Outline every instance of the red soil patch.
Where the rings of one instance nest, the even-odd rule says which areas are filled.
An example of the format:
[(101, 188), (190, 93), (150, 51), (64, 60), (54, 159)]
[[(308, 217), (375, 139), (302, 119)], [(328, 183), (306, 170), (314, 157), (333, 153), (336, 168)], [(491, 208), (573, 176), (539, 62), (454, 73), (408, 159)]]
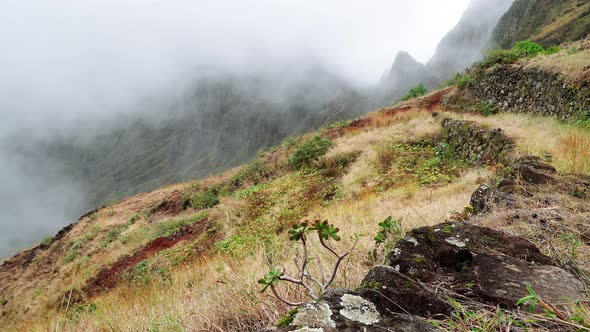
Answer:
[(179, 233), (168, 237), (163, 237), (153, 240), (150, 244), (131, 255), (122, 258), (110, 267), (102, 270), (95, 277), (89, 281), (87, 285), (83, 290), (87, 297), (90, 298), (104, 291), (114, 288), (120, 282), (124, 275), (129, 269), (134, 267), (142, 261), (153, 256), (159, 252), (165, 249), (171, 248), (181, 241), (197, 239), (196, 238), (204, 232), (209, 224), (208, 220), (204, 220), (189, 226), (185, 226)]
[(376, 128), (390, 125), (396, 115), (405, 112), (416, 110), (425, 110), (431, 112), (439, 111), (441, 101), (443, 97), (454, 91), (455, 87), (450, 87), (432, 93), (428, 95), (402, 103), (394, 107), (381, 109), (370, 113), (364, 117), (352, 121), (349, 126), (345, 127), (329, 129), (324, 135), (332, 139), (342, 136), (349, 133), (368, 128)]

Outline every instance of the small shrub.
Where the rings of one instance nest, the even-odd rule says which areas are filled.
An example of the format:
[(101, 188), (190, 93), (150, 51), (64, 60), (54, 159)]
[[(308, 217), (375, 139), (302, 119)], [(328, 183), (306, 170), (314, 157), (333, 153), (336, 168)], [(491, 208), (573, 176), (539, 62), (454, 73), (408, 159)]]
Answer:
[(64, 262), (68, 263), (71, 262), (77, 257), (78, 253), (78, 246), (75, 242), (68, 250), (65, 255), (64, 258)]
[(496, 105), (492, 103), (486, 102), (480, 102), (476, 107), (476, 111), (486, 116), (490, 116), (498, 113), (498, 110)]
[[(326, 221), (316, 220), (312, 225), (306, 221), (300, 224), (295, 224), (289, 231), (289, 240), (295, 242), (301, 243), (303, 247), (303, 254), (298, 266), (297, 274), (290, 276), (286, 275), (284, 271), (278, 268), (271, 268), (264, 277), (257, 282), (263, 286), (262, 293), (270, 287), (273, 293), (276, 297), (287, 305), (296, 306), (304, 304), (304, 302), (294, 302), (289, 300), (278, 292), (276, 285), (280, 282), (289, 282), (303, 287), (306, 291), (308, 296), (314, 300), (318, 300), (326, 291), (334, 281), (340, 265), (344, 259), (348, 256), (349, 252), (340, 254), (329, 244), (329, 240), (340, 241), (339, 229)], [(336, 260), (325, 280), (323, 273), (321, 278), (315, 278), (310, 275), (308, 264), (313, 261), (323, 268), (320, 257), (310, 257), (308, 251), (308, 235), (315, 232), (322, 247), (334, 256)]]
[(163, 281), (170, 281), (170, 273), (168, 268), (163, 266), (159, 265), (157, 259), (146, 259), (137, 264), (136, 266), (124, 274), (124, 277), (129, 284), (134, 285), (147, 285), (155, 279), (159, 279)]
[(219, 204), (219, 197), (220, 189), (218, 186), (214, 186), (198, 192), (192, 194), (190, 198), (190, 204), (193, 208), (198, 209), (203, 209), (210, 208), (218, 204)]
[(517, 43), (512, 49), (518, 58), (533, 57), (539, 54), (544, 54), (545, 50), (542, 46), (530, 40), (525, 40)]
[(184, 226), (192, 224), (203, 220), (207, 217), (207, 213), (200, 213), (198, 214), (187, 218), (177, 219), (172, 219), (157, 223), (155, 227), (155, 231), (153, 237), (154, 238), (167, 237), (172, 235), (178, 231)]
[(323, 155), (327, 152), (332, 145), (332, 142), (328, 139), (323, 138), (319, 136), (316, 136), (311, 139), (301, 144), (299, 148), (293, 153), (289, 159), (289, 163), (294, 169), (298, 170), (305, 167), (309, 167)]
[(400, 101), (405, 101), (425, 95), (428, 91), (422, 83), (421, 83), (416, 86), (412, 88), (408, 91), (406, 95), (401, 98)]

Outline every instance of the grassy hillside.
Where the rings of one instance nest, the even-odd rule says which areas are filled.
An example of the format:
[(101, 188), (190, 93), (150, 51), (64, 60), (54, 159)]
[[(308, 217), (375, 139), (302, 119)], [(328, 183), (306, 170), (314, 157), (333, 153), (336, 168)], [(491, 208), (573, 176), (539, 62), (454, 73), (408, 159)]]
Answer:
[[(510, 113), (487, 114), (471, 108), (452, 111), (441, 104), (441, 99), (457, 90), (452, 87), (390, 108), (380, 109), (354, 121), (336, 122), (317, 131), (286, 139), (279, 145), (260, 153), (255, 160), (219, 175), (192, 182), (177, 184), (110, 204), (81, 218), (79, 222), (36, 247), (4, 262), (0, 270), (1, 323), (5, 330), (63, 331), (251, 331), (277, 322), (290, 308), (268, 293), (262, 293), (257, 281), (272, 265), (292, 269), (297, 250), (288, 240), (287, 229), (300, 220), (326, 219), (340, 228), (341, 239), (335, 249), (353, 248), (338, 274), (333, 286), (356, 288), (370, 267), (383, 263), (388, 246), (412, 228), (469, 217), (469, 198), (479, 184), (500, 182), (505, 167), (494, 164), (473, 165), (470, 160), (454, 157), (447, 147), (441, 128), (442, 118), (471, 120), (483, 128), (499, 128), (515, 142), (515, 155), (535, 155), (550, 160), (560, 173), (590, 174), (590, 129), (552, 118)], [(562, 260), (573, 259), (586, 271), (590, 250), (581, 233), (566, 230), (578, 226), (567, 224), (551, 239), (522, 223), (507, 222), (512, 216), (509, 210), (498, 209), (487, 217), (474, 221), (527, 237), (551, 257)], [(587, 214), (585, 194), (558, 194), (556, 188), (551, 203), (570, 219), (582, 223)], [(590, 57), (564, 52), (552, 56), (553, 70), (570, 67), (574, 63), (582, 69), (590, 64)], [(401, 222), (384, 247), (373, 239), (381, 228), (377, 225), (389, 216)], [(282, 289), (294, 299), (306, 299), (302, 291), (294, 287)], [(520, 62), (546, 67), (545, 55)], [(323, 262), (331, 262), (329, 254), (319, 254)], [(312, 270), (319, 274), (323, 267), (313, 264)]]

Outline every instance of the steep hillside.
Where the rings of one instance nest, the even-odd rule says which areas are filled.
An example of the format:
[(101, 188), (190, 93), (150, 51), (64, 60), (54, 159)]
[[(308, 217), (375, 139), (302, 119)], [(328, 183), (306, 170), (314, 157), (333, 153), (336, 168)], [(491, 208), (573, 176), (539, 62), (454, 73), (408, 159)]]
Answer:
[(586, 0), (516, 0), (511, 8), (501, 19), (493, 34), (492, 41), (494, 45), (504, 48), (511, 48), (518, 40), (531, 39), (547, 47), (565, 42), (578, 40), (586, 37), (590, 32), (590, 1)]
[[(89, 213), (31, 250), (24, 251), (0, 265), (0, 324), (6, 330), (115, 331), (254, 331), (274, 324), (283, 317), (282, 329), (360, 330), (429, 331), (508, 330), (512, 325), (533, 330), (587, 330), (590, 325), (588, 299), (583, 288), (588, 286), (590, 170), (590, 137), (584, 76), (569, 74), (584, 72), (590, 65), (588, 50), (572, 53), (566, 48), (558, 53), (514, 60), (502, 65), (485, 63), (472, 70), (468, 80), (455, 80), (455, 85), (393, 107), (380, 109), (352, 121), (335, 122), (316, 131), (289, 138), (258, 155), (254, 161), (219, 175), (134, 196)], [(284, 317), (290, 308), (256, 282), (275, 266), (295, 274), (303, 255), (289, 239), (288, 230), (299, 221), (325, 219), (339, 228), (341, 240), (328, 242), (338, 254), (349, 250), (331, 286), (342, 289), (331, 291), (318, 301)], [(530, 97), (526, 87), (532, 77), (521, 73), (523, 67), (540, 74), (548, 88), (565, 83), (570, 101), (580, 100), (583, 109), (562, 121), (519, 102), (504, 104), (504, 98), (491, 101), (487, 92), (510, 96), (514, 101)], [(308, 273), (324, 279), (335, 257), (310, 239)], [(307, 302), (307, 291), (281, 282), (276, 288), (291, 300)], [(530, 313), (515, 302), (529, 294), (527, 283), (538, 293), (537, 313)], [(558, 115), (567, 111), (560, 97), (543, 99), (543, 109), (553, 107)], [(499, 69), (514, 74), (497, 77)], [(302, 323), (308, 312), (315, 318)], [(553, 313), (544, 317), (541, 307)], [(317, 322), (326, 312), (328, 320)]]

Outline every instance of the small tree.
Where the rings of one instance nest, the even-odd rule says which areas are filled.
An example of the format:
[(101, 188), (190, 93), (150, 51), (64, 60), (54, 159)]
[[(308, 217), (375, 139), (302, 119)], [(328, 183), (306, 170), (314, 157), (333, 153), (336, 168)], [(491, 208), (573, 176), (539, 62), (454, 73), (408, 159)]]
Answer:
[[(340, 236), (338, 235), (339, 229), (328, 223), (327, 219), (323, 221), (317, 220), (311, 225), (306, 221), (300, 224), (295, 224), (288, 233), (290, 234), (289, 241), (301, 242), (303, 252), (302, 259), (298, 267), (298, 275), (295, 277), (287, 275), (278, 268), (271, 269), (258, 283), (264, 285), (263, 292), (270, 288), (273, 293), (278, 299), (287, 304), (292, 306), (296, 306), (304, 304), (304, 302), (294, 302), (287, 299), (278, 292), (276, 286), (280, 281), (284, 281), (298, 285), (305, 288), (309, 297), (316, 300), (325, 292), (335, 279), (338, 269), (342, 261), (350, 252), (340, 254), (327, 243), (331, 240), (340, 241)], [(310, 232), (315, 232), (322, 247), (335, 256), (336, 260), (332, 268), (331, 272), (327, 278), (322, 274), (321, 278), (314, 277), (310, 274), (308, 264), (311, 259), (308, 253), (308, 239), (307, 237)]]

